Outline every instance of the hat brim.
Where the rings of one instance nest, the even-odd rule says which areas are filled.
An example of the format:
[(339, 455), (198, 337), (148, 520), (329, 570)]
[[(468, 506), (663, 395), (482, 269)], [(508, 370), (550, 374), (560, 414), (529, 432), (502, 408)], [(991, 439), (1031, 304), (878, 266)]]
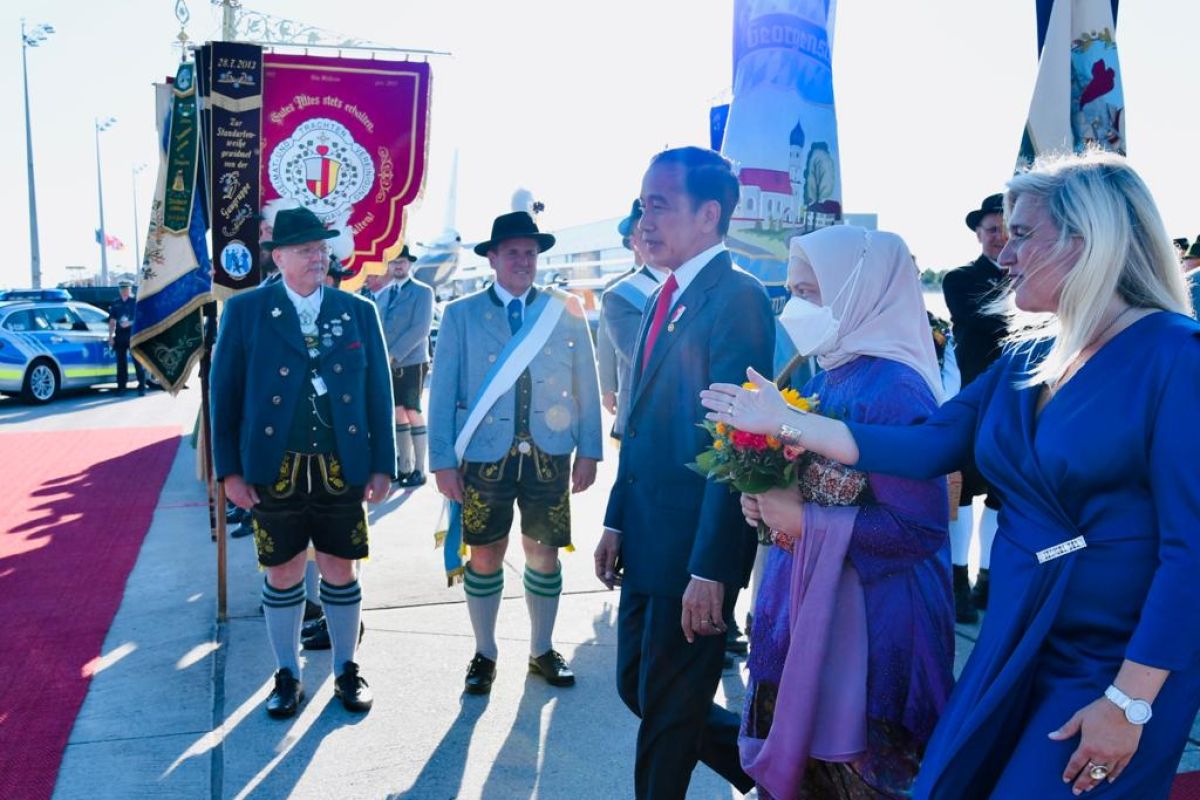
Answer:
[(509, 239), (526, 238), (534, 239), (538, 243), (539, 253), (545, 252), (555, 245), (556, 239), (554, 235), (546, 233), (524, 233), (520, 234), (515, 234), (498, 239), (481, 242), (473, 248), (475, 254), (481, 256), (486, 256), (489, 250), (500, 243)]
[(973, 232), (979, 227), (983, 218), (991, 214), (999, 214), (1003, 215), (1003, 208), (998, 209), (977, 209), (967, 214), (965, 220), (967, 228)]
[(260, 248), (267, 251), (271, 251), (279, 247), (303, 244), (308, 242), (332, 239), (340, 235), (337, 230), (323, 229), (319, 232), (314, 231), (298, 233), (298, 234), (284, 239), (260, 241)]

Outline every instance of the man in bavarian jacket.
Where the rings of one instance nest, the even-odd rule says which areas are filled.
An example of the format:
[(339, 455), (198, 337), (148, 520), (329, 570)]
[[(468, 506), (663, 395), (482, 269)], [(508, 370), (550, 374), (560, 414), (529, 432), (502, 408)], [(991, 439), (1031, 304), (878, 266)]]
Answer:
[(472, 549), (463, 571), (468, 611), (474, 631), (476, 651), (466, 673), (465, 692), (479, 695), (490, 691), (496, 672), (497, 648), (495, 629), (503, 588), (503, 564), (516, 502), (521, 512), (521, 532), (526, 564), (523, 581), (531, 625), (530, 670), (554, 686), (572, 686), (576, 680), (565, 659), (552, 647), (552, 633), (563, 585), (558, 550), (571, 545), (570, 493), (586, 490), (594, 481), (602, 450), (600, 404), (595, 363), (589, 330), (578, 298), (551, 287), (534, 287), (538, 256), (554, 244), (554, 236), (539, 231), (531, 215), (521, 210), (496, 218), (490, 239), (476, 246), (475, 253), (486, 256), (497, 278), (491, 287), (453, 302), (444, 309), (430, 384), (430, 465), (441, 493), (461, 508), (461, 542)]
[(263, 590), (264, 617), (278, 666), (266, 708), (272, 718), (292, 717), (304, 698), (298, 662), (298, 648), (305, 597), (304, 578), (307, 546), (313, 544), (321, 575), (320, 592), (332, 643), (336, 695), (349, 711), (367, 711), (373, 696), (354, 661), (362, 600), (354, 563), (368, 555), (368, 527), (363, 501), (378, 503), (386, 497), (396, 464), (390, 372), (378, 314), (371, 302), (323, 285), (330, 254), (324, 240), (334, 236), (309, 209), (299, 208), (278, 212), (271, 239), (262, 243), (279, 269), (282, 281), (232, 297), (225, 305), (214, 354), (211, 387), (213, 445), (216, 479), (223, 481), (227, 497), (241, 508), (249, 509), (259, 562), (267, 570)]

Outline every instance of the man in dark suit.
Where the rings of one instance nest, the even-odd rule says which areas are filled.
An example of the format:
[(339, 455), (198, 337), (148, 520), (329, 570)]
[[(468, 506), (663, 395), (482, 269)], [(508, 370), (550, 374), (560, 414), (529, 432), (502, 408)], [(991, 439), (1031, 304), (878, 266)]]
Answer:
[(602, 298), (597, 335), (597, 354), (602, 402), (606, 409), (616, 417), (611, 432), (612, 437), (620, 440), (628, 407), (631, 385), (632, 361), (638, 342), (638, 335), (650, 296), (666, 276), (667, 272), (645, 263), (640, 233), (637, 224), (642, 215), (640, 200), (635, 200), (629, 216), (623, 219), (618, 226), (624, 246), (633, 252), (634, 267), (607, 285)]
[(348, 711), (368, 711), (373, 699), (354, 659), (360, 622), (361, 594), (354, 563), (368, 555), (368, 530), (363, 501), (377, 503), (386, 498), (395, 464), (391, 384), (383, 335), (372, 303), (323, 285), (330, 256), (324, 240), (334, 236), (308, 208), (280, 210), (266, 248), (279, 268), (282, 281), (234, 296), (225, 305), (214, 353), (210, 394), (215, 471), (232, 503), (249, 511), (259, 562), (267, 571), (263, 591), (263, 615), (278, 667), (266, 709), (273, 718), (293, 717), (304, 698), (297, 657), (305, 596), (304, 578), (307, 547), (312, 543), (321, 575), (320, 592), (333, 649), (334, 692)]
[[(1004, 291), (1005, 273), (996, 260), (1008, 239), (1004, 219), (1003, 194), (994, 194), (984, 199), (979, 208), (968, 213), (965, 220), (967, 227), (974, 232), (983, 251), (974, 262), (946, 273), (943, 282), (943, 294), (950, 313), (956, 358), (963, 388), (985, 371), (1000, 354), (1003, 340), (1007, 332), (1005, 319), (991, 310), (990, 306)], [(964, 466), (958, 513), (950, 526), (956, 617), (956, 622), (970, 624), (978, 621), (978, 609), (986, 609), (988, 598), (990, 551), (997, 524), (998, 502), (973, 463)], [(986, 495), (984, 512), (979, 528), (981, 567), (973, 592), (968, 577), (968, 551), (974, 528), (973, 497)]]
[(633, 385), (617, 474), (595, 558), (596, 576), (610, 588), (620, 583), (617, 680), (620, 697), (641, 720), (637, 741), (635, 788), (638, 799), (683, 798), (698, 759), (745, 792), (754, 785), (740, 767), (737, 745), (738, 716), (712, 703), (722, 670), (726, 624), (738, 592), (750, 575), (756, 544), (754, 532), (739, 519), (739, 498), (726, 486), (706, 480), (686, 467), (711, 441), (699, 424), (705, 416), (698, 395), (711, 381), (743, 382), (747, 366), (770, 370), (773, 355), (775, 323), (764, 287), (752, 276), (734, 267), (723, 243), (740, 189), (728, 161), (713, 151), (690, 147), (663, 151), (652, 160), (642, 184), (643, 219), (639, 223), (649, 262), (671, 273), (652, 297), (634, 359)]

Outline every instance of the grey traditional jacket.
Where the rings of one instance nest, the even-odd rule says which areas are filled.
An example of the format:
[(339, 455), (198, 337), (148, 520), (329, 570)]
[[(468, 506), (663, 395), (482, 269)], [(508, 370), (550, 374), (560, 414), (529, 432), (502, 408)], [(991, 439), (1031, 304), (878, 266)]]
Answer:
[(429, 339), (431, 329), (434, 297), (432, 287), (410, 278), (402, 285), (394, 283), (385, 288), (381, 294), (375, 298), (383, 327), (390, 362), (393, 367), (403, 367), (429, 362)]
[[(499, 297), (489, 288), (447, 304), (443, 313), (430, 382), (429, 445), (430, 470), (435, 471), (459, 466), (454, 450), (455, 441), (468, 416), (469, 407), (512, 335)], [(532, 404), (529, 425), (535, 445), (550, 456), (575, 452), (579, 456), (599, 460), (602, 456), (600, 399), (591, 337), (579, 303), (571, 300), (528, 370), (532, 380)], [(472, 437), (465, 453), (465, 461), (489, 463), (500, 460), (512, 444), (516, 434), (516, 398), (514, 384), (495, 402)], [(540, 290), (536, 286), (526, 302), (532, 302)]]

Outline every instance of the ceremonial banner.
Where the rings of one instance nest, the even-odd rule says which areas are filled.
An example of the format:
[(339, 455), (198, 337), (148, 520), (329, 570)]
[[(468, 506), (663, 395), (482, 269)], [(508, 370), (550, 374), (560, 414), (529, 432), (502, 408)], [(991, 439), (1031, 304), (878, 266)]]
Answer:
[[(382, 261), (383, 250), (403, 237), (405, 207), (420, 195), (425, 172), (431, 71), (428, 64), (268, 54), (264, 56), (261, 183), (263, 204), (279, 197), (292, 199), (315, 212), (327, 226), (353, 236), (353, 252), (342, 265), (357, 276), (366, 264)], [(343, 288), (354, 289), (361, 280), (344, 281)]]
[(1038, 75), (1017, 163), (1018, 170), (1028, 165), (1040, 154), (1051, 152), (1078, 152), (1091, 145), (1124, 154), (1126, 147), (1123, 91), (1115, 37), (1116, 2), (1112, 0), (1038, 0), (1040, 57)]
[(210, 169), (210, 195), (212, 199), (213, 292), (216, 299), (223, 299), (240, 290), (259, 285), (259, 237), (261, 126), (263, 80), (262, 48), (256, 45), (233, 42), (214, 42), (207, 46), (210, 74), (207, 106), (210, 110), (211, 139), (207, 158)]
[[(193, 63), (181, 64), (173, 84), (155, 86), (161, 148), (158, 174), (140, 276), (131, 344), (135, 356), (172, 395), (178, 392), (201, 353), (202, 340), (201, 307), (211, 299), (211, 266), (207, 254), (205, 209), (194, 171), (199, 157), (199, 131), (195, 93), (196, 70)], [(186, 220), (183, 230), (178, 232), (173, 227)], [(188, 164), (194, 173), (187, 175)]]
[[(736, 263), (766, 283), (776, 314), (787, 300), (786, 273), (790, 238), (842, 220), (842, 192), (832, 76), (832, 45), (836, 0), (735, 0), (733, 35), (733, 96), (724, 125), (722, 153), (732, 161), (740, 182), (740, 198), (732, 218), (727, 244)], [(791, 340), (780, 332), (776, 355), (777, 369), (791, 358)], [(715, 140), (718, 114), (709, 117)]]

